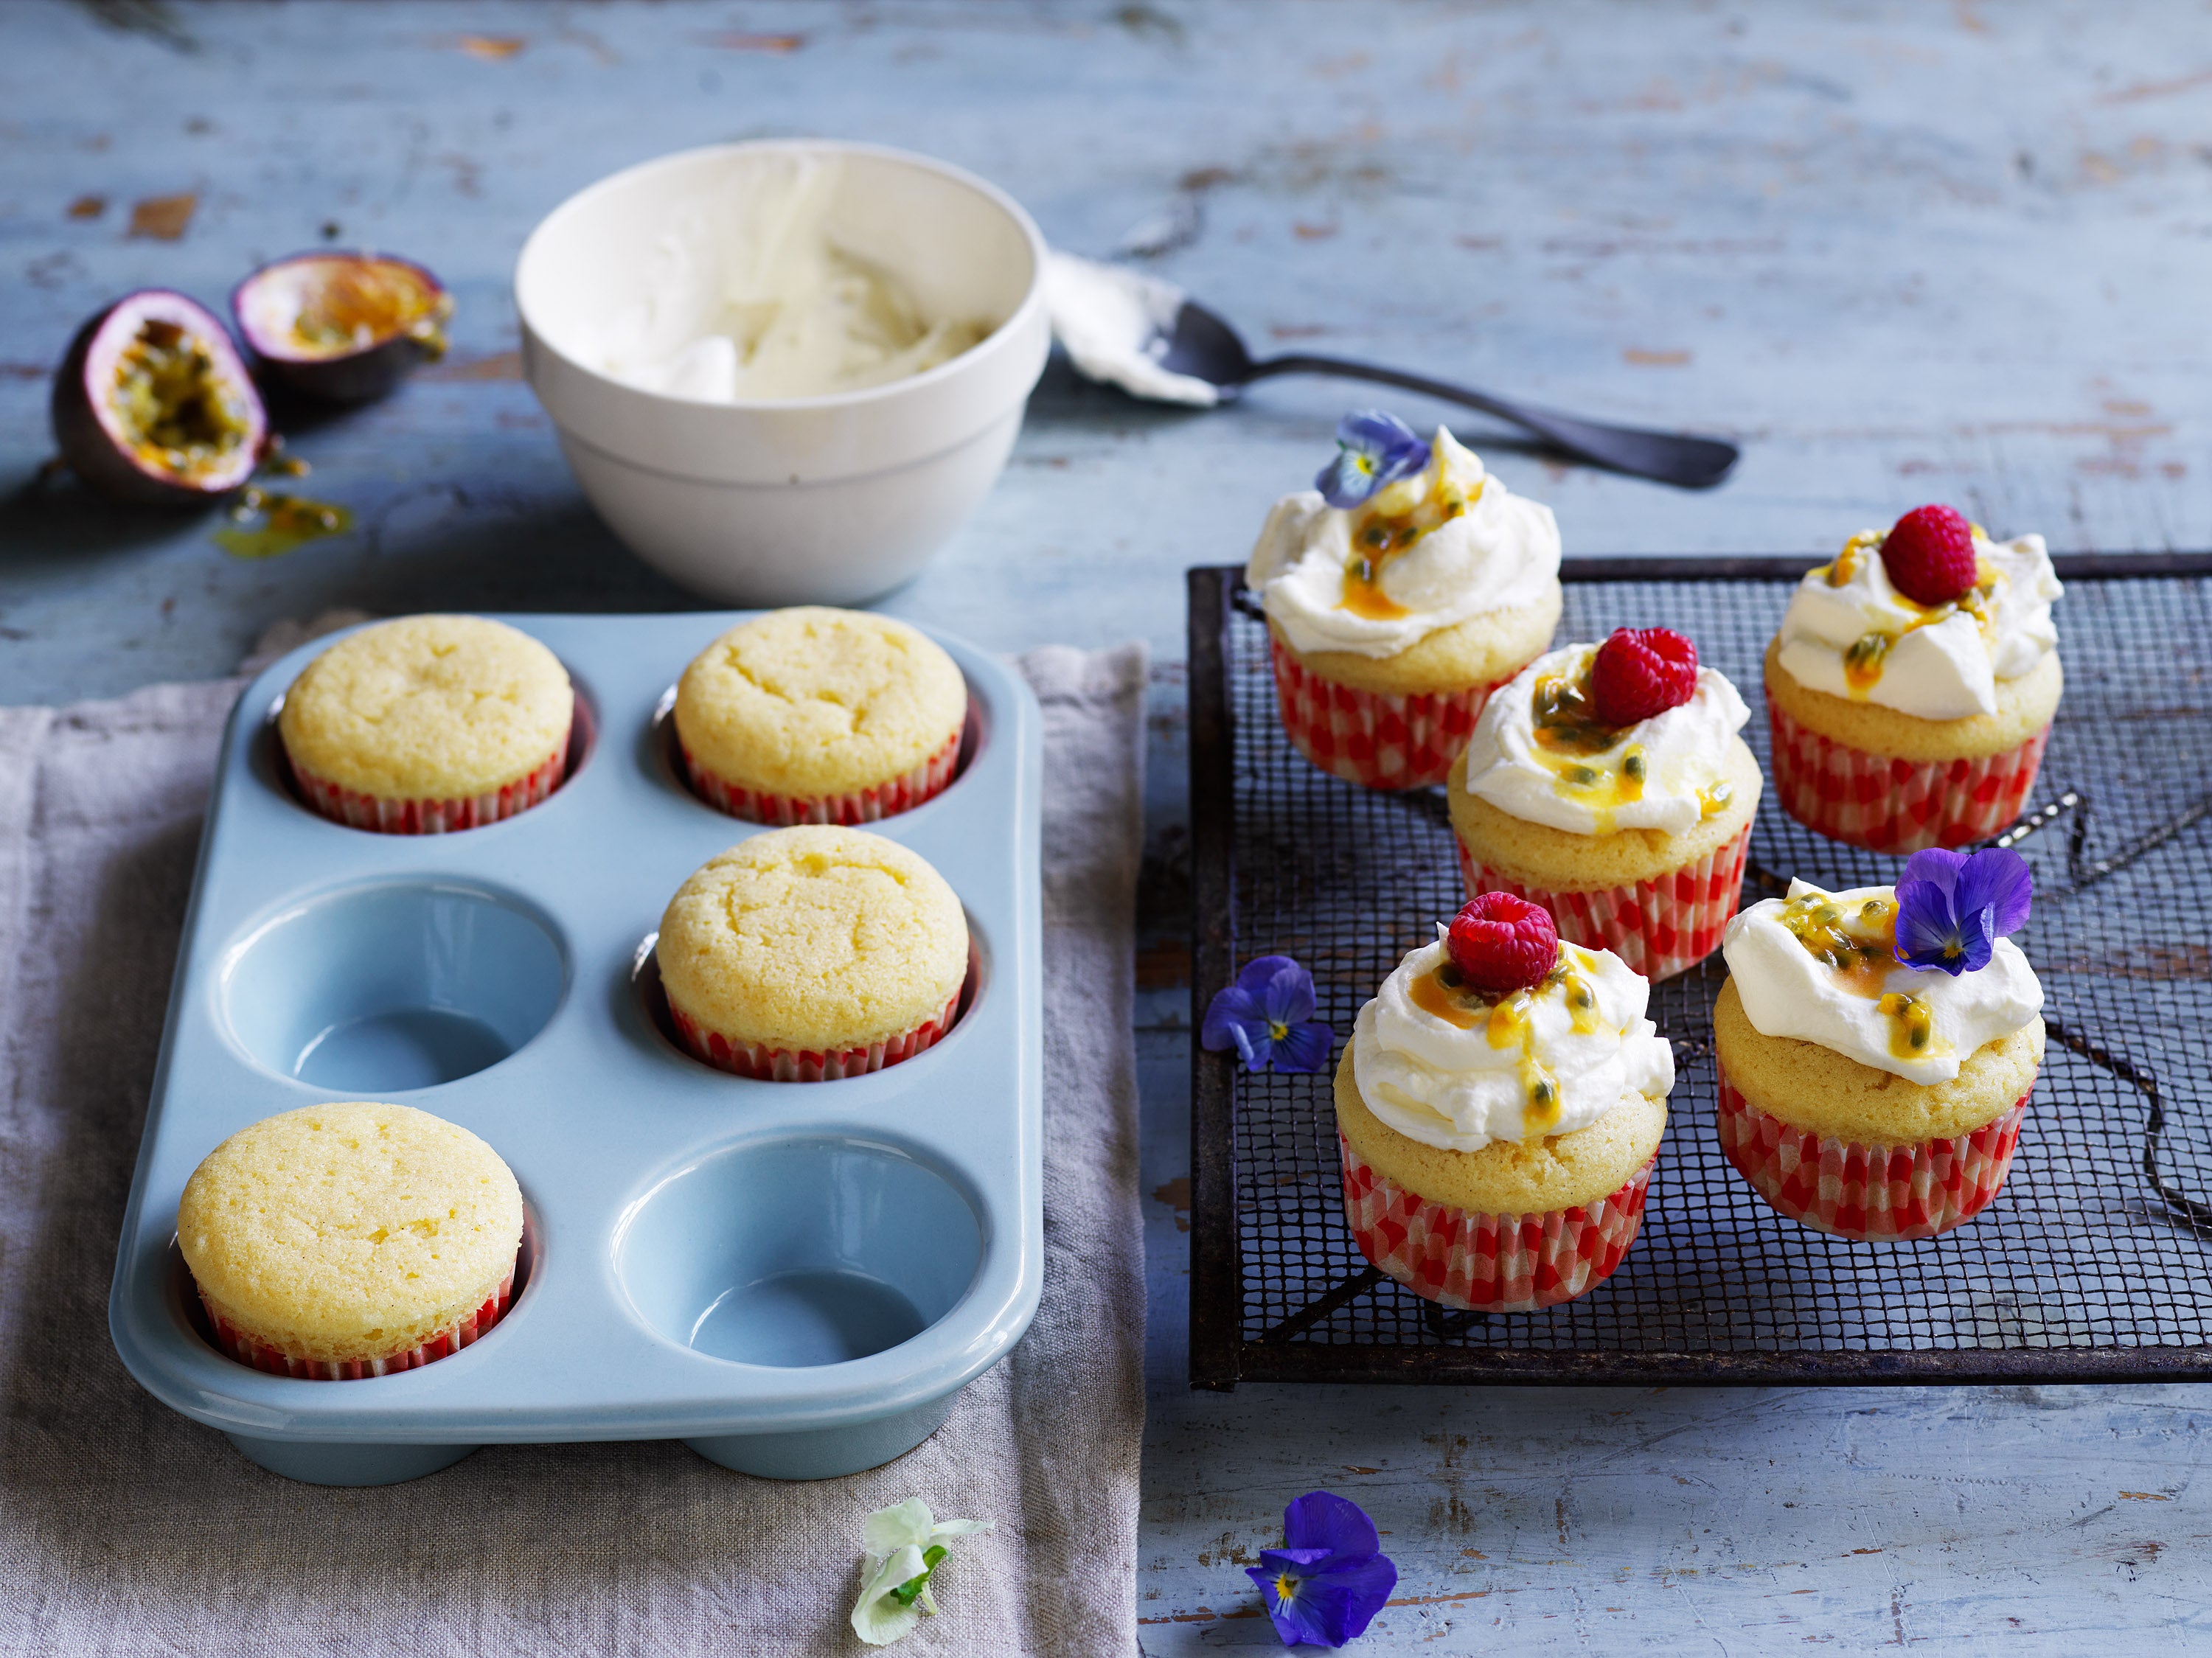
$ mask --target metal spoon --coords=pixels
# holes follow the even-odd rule
[[[1740,456],[1736,446],[1717,439],[1662,433],[1593,422],[1507,401],[1481,392],[1382,367],[1320,355],[1299,353],[1255,361],[1243,339],[1224,319],[1193,300],[1184,299],[1164,335],[1164,351],[1157,342],[1147,351],[1164,368],[1207,382],[1227,398],[1255,380],[1285,374],[1311,373],[1380,382],[1465,405],[1523,427],[1563,452],[1610,469],[1687,489],[1708,489],[1724,479]]]

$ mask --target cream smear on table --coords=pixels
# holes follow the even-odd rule
[[[643,297],[616,313],[599,343],[597,366],[612,377],[641,389],[690,400],[724,404],[800,398],[863,390],[923,373],[971,348],[993,331],[987,320],[927,316],[900,275],[839,245],[827,223],[836,197],[842,164],[836,157],[803,157],[763,177],[735,211],[690,209],[652,245]]]
[[[1162,279],[1126,268],[1054,252],[1048,257],[1044,293],[1054,331],[1078,370],[1090,379],[1119,386],[1133,396],[1196,406],[1212,406],[1220,400],[1218,388],[1206,380],[1166,369],[1162,364],[1169,333],[1185,296],[1182,290]]]

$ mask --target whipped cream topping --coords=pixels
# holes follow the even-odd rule
[[[1054,331],[1076,368],[1088,379],[1115,386],[1136,397],[1202,407],[1211,407],[1221,399],[1218,389],[1208,381],[1168,369],[1162,361],[1175,321],[1185,297],[1183,289],[1146,272],[1055,252],[1048,256],[1043,291]]]
[[[1387,486],[1356,509],[1333,508],[1313,489],[1285,495],[1272,509],[1248,562],[1245,578],[1291,646],[1301,653],[1340,651],[1375,659],[1394,656],[1431,633],[1480,615],[1537,602],[1558,579],[1560,537],[1550,508],[1510,492],[1442,427],[1432,440],[1430,464],[1419,472]]]
[[[1996,544],[1976,527],[1973,537],[1979,571],[1976,589],[1955,604],[1926,607],[1897,592],[1881,558],[1881,531],[1864,531],[1852,538],[1834,562],[1807,573],[1794,595],[1781,625],[1779,665],[1800,684],[1839,697],[1869,701],[1926,720],[1950,720],[1996,712],[1997,682],[2016,679],[2033,669],[2057,642],[2051,609],[2063,591],[2039,534]]]
[[[1446,1150],[1472,1152],[1498,1140],[1518,1142],[1571,1133],[1595,1122],[1632,1094],[1664,1098],[1674,1084],[1673,1050],[1646,1017],[1650,984],[1611,952],[1562,944],[1559,969],[1535,989],[1495,999],[1447,987],[1438,971],[1456,981],[1440,925],[1437,941],[1410,951],[1356,1017],[1353,1076],[1362,1100],[1378,1119],[1409,1138]]]
[[[1517,819],[1588,836],[1644,828],[1678,835],[1729,803],[1724,762],[1729,741],[1747,721],[1748,709],[1725,676],[1702,665],[1690,701],[1628,727],[1607,728],[1575,715],[1588,707],[1573,692],[1586,683],[1596,645],[1578,643],[1547,653],[1533,662],[1486,704],[1468,744],[1466,788]]]
[[[1738,913],[1726,928],[1723,952],[1749,1021],[1763,1035],[1808,1041],[1915,1084],[1930,1084],[1955,1079],[1963,1061],[1984,1044],[2021,1029],[2043,1006],[2043,988],[2021,950],[2008,939],[1998,938],[1985,968],[1953,976],[1941,970],[1909,969],[1894,959],[1895,891],[1889,885],[1830,892],[1793,880],[1787,900],[1765,900]]]

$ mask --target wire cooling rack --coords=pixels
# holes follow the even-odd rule
[[[2212,555],[2059,559],[2069,589],[2058,609],[2066,689],[2029,814],[2002,836],[2034,865],[2037,904],[2021,942],[2044,982],[2051,1041],[2006,1187],[1980,1218],[1941,1239],[1906,1244],[1852,1244],[1793,1224],[1769,1210],[1726,1162],[1715,1136],[1710,1009],[1726,974],[1719,957],[1656,989],[1650,1012],[1675,1048],[1679,1078],[1639,1239],[1615,1273],[1583,1298],[1532,1315],[1454,1314],[1400,1287],[1360,1256],[1343,1215],[1329,1076],[1246,1075],[1228,1055],[1194,1051],[1191,1382],[1216,1388],[1246,1381],[1956,1383],[2212,1379]],[[1284,952],[1313,970],[1320,1011],[1341,1038],[1387,972],[1463,901],[1442,790],[1374,793],[1325,775],[1291,748],[1277,720],[1264,621],[1233,566],[1188,573],[1194,875],[1194,1017],[1251,957]],[[1759,660],[1806,560],[1568,560],[1562,639],[1598,639],[1618,625],[1668,625],[1686,632],[1753,708],[1744,737],[1767,758]],[[1834,844],[1786,818],[1768,792],[1756,821],[1744,902],[1781,893],[1794,873],[1832,889],[1893,881],[1903,860]]]

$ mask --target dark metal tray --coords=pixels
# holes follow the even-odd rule
[[[1618,1272],[1584,1298],[1534,1315],[1452,1314],[1388,1280],[1361,1258],[1344,1221],[1328,1076],[1246,1075],[1227,1056],[1194,1049],[1191,1383],[1202,1388],[1291,1380],[1560,1383],[1942,1383],[2212,1379],[2212,554],[2061,557],[2060,648],[2068,683],[2030,814],[2000,839],[2032,859],[2038,883],[2034,918],[2020,939],[2045,985],[2051,1043],[2004,1193],[1978,1220],[1942,1239],[1903,1245],[1851,1244],[1792,1224],[1767,1209],[1725,1161],[1715,1138],[1710,1009],[1725,975],[1719,957],[1656,990],[1651,1013],[1675,1045],[1679,1076],[1641,1236]],[[1276,718],[1265,625],[1235,566],[1188,572],[1194,890],[1194,1030],[1211,996],[1251,957],[1285,952],[1307,964],[1340,1041],[1382,977],[1462,900],[1442,791],[1373,793],[1324,775],[1290,746]],[[1753,708],[1744,736],[1765,761],[1759,658],[1808,559],[1570,559],[1561,638],[1598,638],[1617,625],[1671,625],[1689,634]],[[1893,880],[1902,860],[1833,844],[1789,820],[1768,796],[1756,822],[1745,902],[1781,892],[1793,873],[1837,888]]]

